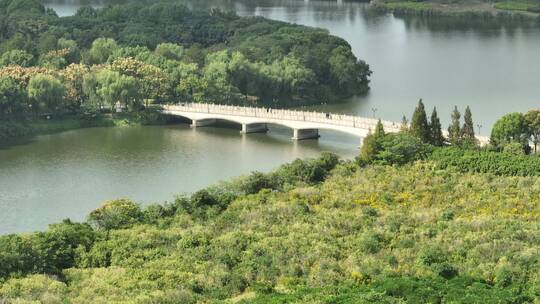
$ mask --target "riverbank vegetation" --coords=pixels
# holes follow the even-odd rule
[[[472,1],[460,0],[456,1],[438,0],[417,1],[407,0],[376,0],[371,1],[373,10],[378,11],[389,11],[399,16],[449,17],[455,17],[487,20],[494,19],[506,22],[512,21],[525,22],[540,22],[540,1],[536,0],[510,0],[490,1],[486,0]]]
[[[420,100],[412,115],[411,124],[404,115],[400,133],[394,134],[388,134],[384,131],[382,123],[378,123],[374,131],[364,139],[360,154],[357,159],[358,165],[401,165],[419,160],[429,160],[440,169],[450,168],[463,172],[489,173],[496,175],[527,176],[540,176],[540,160],[537,149],[540,133],[540,110],[531,110],[525,113],[509,113],[498,119],[491,131],[489,142],[485,140],[481,143],[475,133],[474,124],[470,108],[466,107],[463,119],[457,107],[452,111],[450,124],[446,132],[443,132],[436,108],[433,109],[430,119],[428,120],[424,102]]]
[[[267,174],[255,173],[199,191],[189,196],[181,195],[174,202],[142,208],[126,199],[107,202],[89,215],[85,223],[65,222],[53,225],[45,232],[0,237],[0,298],[16,301],[119,303],[288,303],[292,302],[313,303],[533,303],[540,295],[540,263],[538,259],[540,207],[540,187],[536,177],[519,177],[509,172],[499,175],[470,173],[448,168],[438,168],[432,160],[412,161],[393,166],[373,163],[362,167],[353,162],[344,162],[329,154],[324,154],[318,159],[296,161]]]
[[[100,127],[123,127],[147,125],[163,125],[172,122],[170,117],[161,114],[159,110],[149,109],[150,110],[140,111],[133,113],[119,113],[114,115],[108,114],[89,113],[78,115],[66,115],[56,118],[46,118],[11,120],[0,121],[0,144],[4,144],[9,145],[23,139],[38,135],[48,134],[83,128]]]

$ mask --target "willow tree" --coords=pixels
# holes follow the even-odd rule
[[[28,97],[33,100],[33,104],[37,106],[34,110],[37,114],[37,110],[48,111],[55,113],[60,111],[66,91],[64,85],[59,80],[49,75],[39,74],[30,79],[27,90],[28,90]]]
[[[26,107],[26,94],[22,88],[12,79],[7,77],[0,77],[0,117],[8,117],[23,114]]]
[[[99,97],[100,97],[109,104],[112,112],[115,111],[117,103],[134,109],[140,102],[140,94],[138,90],[138,84],[135,78],[121,74],[117,72],[108,70],[102,70],[97,76],[98,89],[96,91]]]

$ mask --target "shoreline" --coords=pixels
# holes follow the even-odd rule
[[[497,8],[497,4],[480,1],[473,1],[473,3],[463,3],[459,2],[450,4],[445,1],[433,0],[422,2],[405,1],[395,2],[390,2],[386,0],[372,0],[370,4],[369,8],[375,12],[388,13],[392,13],[398,16],[446,17],[459,18],[473,18],[492,19],[504,22],[531,22],[540,24],[540,13],[519,9],[503,9]],[[512,7],[510,4],[504,7]],[[520,4],[517,1],[515,5]]]
[[[54,134],[74,130],[90,128],[107,127],[127,127],[147,125],[164,125],[168,123],[167,115],[154,115],[149,120],[147,116],[137,115],[138,113],[124,113],[115,115],[107,114],[103,114],[91,120],[86,120],[76,115],[71,115],[53,119],[35,119],[20,121],[6,121],[0,122],[0,149],[10,147],[32,139],[37,136],[43,135]]]

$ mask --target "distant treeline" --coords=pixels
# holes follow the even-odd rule
[[[429,18],[440,18],[449,17],[453,19],[469,20],[482,26],[482,23],[505,22],[521,22],[528,23],[533,22],[538,24],[540,21],[540,17],[536,14],[540,12],[540,1],[536,0],[505,0],[485,1],[492,5],[494,9],[489,9],[477,7],[480,3],[475,3],[471,4],[470,1],[451,0],[447,1],[432,1],[400,0],[381,0],[372,2],[371,10],[381,12],[391,12],[397,16],[419,16]],[[456,9],[447,8],[452,6]]]

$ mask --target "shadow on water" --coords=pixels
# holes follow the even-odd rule
[[[14,147],[19,146],[29,145],[35,142],[36,140],[36,136],[30,136],[32,137],[21,138],[8,140],[0,143],[0,150],[8,150]]]

